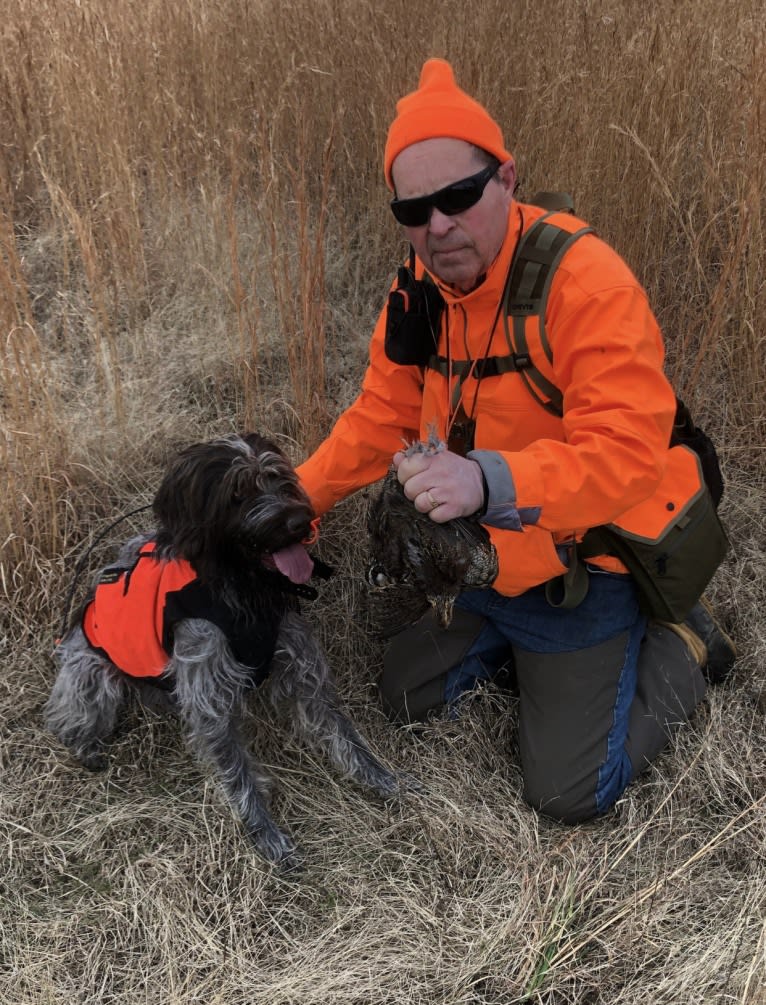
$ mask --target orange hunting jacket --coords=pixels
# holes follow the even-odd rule
[[[675,411],[676,397],[663,371],[664,350],[661,334],[643,289],[621,257],[594,234],[586,234],[568,249],[554,275],[546,311],[546,332],[554,361],[550,365],[538,340],[529,339],[533,363],[563,393],[563,418],[548,413],[531,395],[517,372],[463,381],[462,403],[466,413],[476,420],[474,459],[480,462],[489,486],[488,511],[482,519],[498,552],[499,573],[493,587],[505,595],[514,596],[565,571],[568,546],[589,528],[613,521],[636,534],[654,536],[700,488],[701,478],[695,457],[683,447],[668,448]],[[350,493],[383,477],[403,440],[426,438],[432,425],[445,440],[454,383],[432,369],[393,364],[384,353],[385,308],[372,335],[369,364],[358,399],[341,415],[327,439],[297,470],[319,516]],[[517,240],[545,210],[513,201],[506,238],[482,285],[464,295],[434,278],[447,304],[442,314],[438,352],[455,360],[507,355],[508,348],[498,307]],[[550,220],[570,231],[586,225],[569,214],[556,214]],[[595,560],[606,569],[625,571],[617,559],[606,556]]]

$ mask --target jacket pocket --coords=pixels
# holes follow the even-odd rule
[[[567,567],[560,560],[551,532],[535,526],[526,526],[522,532],[487,527],[492,543],[496,549],[499,563],[499,573],[493,585],[494,589],[505,596],[516,596],[565,572]]]

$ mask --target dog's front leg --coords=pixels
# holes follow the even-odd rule
[[[191,742],[196,749],[214,768],[230,803],[241,819],[247,833],[260,853],[270,861],[289,866],[297,862],[295,845],[290,837],[276,825],[267,808],[268,777],[259,770],[247,751],[240,735],[240,717],[245,694],[250,686],[249,672],[232,658],[224,636],[219,629],[204,620],[190,619],[182,622],[176,627],[172,668],[176,676],[176,695],[181,715],[186,724]]]
[[[386,798],[398,793],[402,786],[400,779],[378,760],[347,715],[341,710],[333,677],[325,656],[307,622],[298,613],[288,612],[281,621],[275,656],[275,667],[269,679],[272,702],[277,705],[282,699],[290,700],[294,710],[293,721],[310,745],[325,752],[342,773]]]

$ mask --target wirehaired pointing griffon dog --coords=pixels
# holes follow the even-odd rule
[[[275,444],[257,434],[227,436],[188,447],[170,464],[153,503],[158,530],[126,542],[115,563],[102,571],[81,612],[79,622],[68,631],[53,653],[60,670],[45,708],[46,725],[86,767],[102,768],[104,745],[115,729],[120,708],[132,686],[143,692],[155,684],[181,716],[194,749],[213,766],[226,795],[258,850],[271,862],[296,862],[294,842],[271,818],[266,803],[269,780],[247,752],[241,736],[241,713],[248,690],[264,682],[273,705],[290,702],[294,726],[314,747],[322,749],[341,772],[385,798],[399,792],[400,780],[375,757],[350,720],[340,709],[333,677],[323,652],[298,607],[298,597],[315,595],[307,579],[329,571],[309,556],[303,543],[311,533],[312,508],[289,462]]]

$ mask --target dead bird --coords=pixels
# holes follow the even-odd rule
[[[430,605],[434,608],[439,624],[446,629],[451,623],[454,603],[461,591],[468,588],[484,588],[490,586],[498,574],[497,555],[488,533],[476,518],[458,518],[442,523],[434,522],[427,513],[420,513],[405,495],[393,467],[386,476],[369,510],[367,522],[370,558],[367,575],[373,618],[382,634],[387,635],[418,619]],[[417,453],[434,453],[444,449],[446,445],[432,434],[427,441],[417,441],[409,445],[405,452],[407,456]]]

